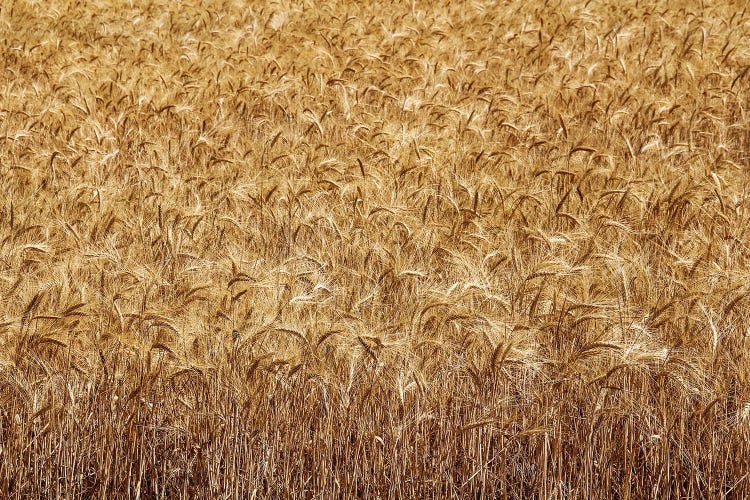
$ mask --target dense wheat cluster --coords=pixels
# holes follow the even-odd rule
[[[741,497],[750,493],[750,191],[750,14],[734,2],[555,1],[390,2],[53,2],[12,0],[0,7],[0,488],[3,497],[402,498],[592,498]]]

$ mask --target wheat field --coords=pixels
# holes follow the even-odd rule
[[[740,498],[750,494],[750,28],[750,15],[744,2],[607,0],[413,2],[63,1],[0,2],[0,498]]]

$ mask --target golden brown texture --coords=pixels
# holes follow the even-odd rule
[[[5,1],[0,10],[0,487],[2,496],[420,498],[644,498],[750,495],[750,398],[747,351],[750,332],[749,170],[750,162],[750,14],[733,2],[562,1],[558,2],[121,2],[99,0],[88,3]]]

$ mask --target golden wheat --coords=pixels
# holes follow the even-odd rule
[[[275,498],[740,498],[750,495],[750,281],[750,192],[750,12],[735,2],[544,1],[398,2],[148,2],[11,0],[0,2],[0,497]]]

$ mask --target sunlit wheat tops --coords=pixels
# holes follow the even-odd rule
[[[42,2],[11,0],[0,3],[0,498],[741,498],[750,495],[750,232],[750,12],[735,1],[381,2]]]

